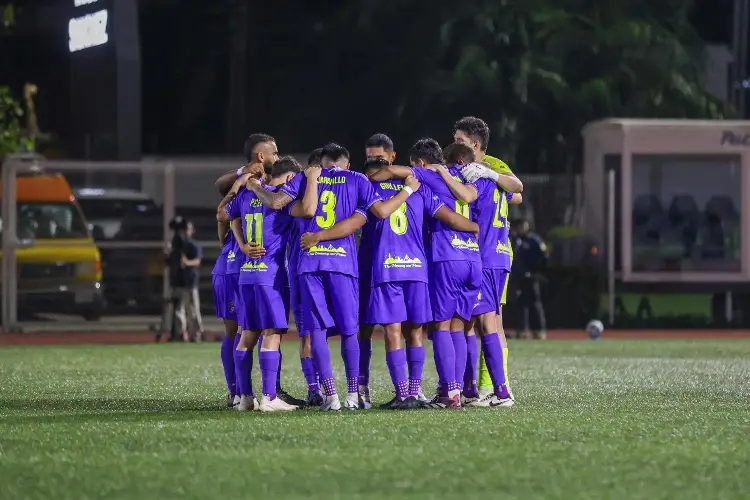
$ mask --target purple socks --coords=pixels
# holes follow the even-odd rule
[[[301,363],[302,371],[308,385],[308,392],[319,392],[320,390],[317,374],[314,363],[312,358],[302,358]]]
[[[233,365],[234,363],[234,351],[237,351],[236,350],[241,338],[241,334],[237,333],[234,338],[233,341]],[[235,367],[235,380],[236,394],[239,394],[239,377],[238,372],[236,366]]]
[[[372,339],[370,338],[358,340],[360,354],[359,357],[359,377],[358,384],[364,386],[369,386],[370,369],[372,353]]]
[[[327,341],[326,330],[314,330],[310,333],[311,339],[311,344],[313,356],[319,372],[319,379],[325,393],[329,396],[336,395],[336,391],[334,382],[330,350]]]
[[[394,388],[395,388],[397,397],[401,400],[406,399],[409,395],[409,385],[407,381],[406,373],[407,361],[406,352],[404,348],[394,351],[386,353],[386,361]]]
[[[441,384],[440,389],[446,396],[449,391],[458,390],[458,385],[455,376],[456,371],[455,366],[456,355],[453,340],[452,342],[451,333],[447,331],[439,330],[434,332],[433,337],[433,348],[436,367]]]
[[[466,337],[467,347],[467,359],[463,381],[463,390],[466,397],[478,397],[478,386],[477,388],[478,377],[479,351],[476,336],[472,335]]]
[[[502,348],[498,334],[487,334],[482,337],[482,347],[489,372],[497,392],[501,392],[504,387],[505,375],[504,371],[503,354]],[[507,393],[507,388],[504,389]]]
[[[271,399],[275,399],[277,395],[277,377],[281,356],[280,351],[269,351],[261,350],[259,353],[259,361],[262,379],[262,393]]]
[[[276,377],[276,393],[281,392],[282,388],[281,387],[281,375],[282,367],[283,355],[281,351],[281,347],[279,347],[279,351],[277,351],[279,354],[279,359]]]
[[[409,378],[409,396],[417,397],[420,389],[423,370],[426,356],[424,346],[420,347],[408,347],[406,350]]]
[[[234,339],[224,335],[221,342],[220,354],[226,382],[229,394],[233,398],[237,393],[234,357]]]
[[[238,393],[243,396],[254,396],[251,379],[253,352],[252,350],[241,351],[236,349],[234,352],[234,360],[237,380],[238,382]]]
[[[341,336],[341,353],[344,363],[347,382],[347,393],[358,393],[360,358],[360,345],[356,335]],[[368,358],[368,366],[369,364],[369,356]]]
[[[455,359],[455,372],[454,379],[458,385],[458,389],[462,390],[464,376],[467,362],[467,341],[463,331],[456,332],[451,332],[451,339],[454,345]]]

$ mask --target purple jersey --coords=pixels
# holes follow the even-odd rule
[[[300,232],[318,232],[331,227],[336,223],[350,217],[357,211],[366,216],[366,211],[375,203],[382,200],[376,192],[371,183],[363,174],[336,168],[323,170],[318,180],[318,191],[319,201],[315,217],[308,219],[296,219]],[[335,272],[358,277],[358,272],[355,237],[351,235],[341,239],[322,242],[306,251],[302,251],[297,265],[297,274],[320,272]],[[288,183],[280,190],[297,201],[303,198],[307,183],[305,175],[297,175]]]
[[[238,274],[242,265],[245,263],[246,256],[241,251],[239,245],[234,236],[231,226],[226,238],[225,245],[222,251],[223,254],[226,249],[225,260],[225,274]],[[237,204],[237,196],[235,199],[231,201],[226,205],[225,209],[231,220],[232,207]],[[244,187],[239,190],[238,197],[242,193],[247,191]]]
[[[372,283],[373,287],[388,282],[419,281],[428,282],[426,257],[424,247],[423,233],[424,215],[432,218],[443,205],[427,186],[425,185],[406,200],[389,218],[381,220],[369,214],[367,225],[367,236],[365,240],[370,256]],[[404,182],[400,180],[373,183],[376,192],[385,200],[389,199],[398,194],[404,187]]]
[[[265,285],[270,286],[277,285],[280,279],[286,280],[286,274],[284,263],[289,229],[292,223],[292,218],[280,211],[273,210],[263,205],[260,199],[251,191],[245,190],[240,193],[228,213],[231,219],[241,217],[243,232],[246,242],[253,242],[264,248],[267,254],[258,259],[252,259],[246,258],[240,269],[239,284]],[[275,191],[279,188],[263,186],[270,191]]]
[[[232,247],[233,237],[230,240],[230,236],[233,236],[230,228],[225,237],[221,252],[217,258],[211,274],[215,276],[222,276],[226,274],[227,256]]]
[[[472,233],[457,231],[435,219],[431,219],[427,222],[430,235],[430,262],[453,261],[468,261],[481,262],[478,242]],[[414,175],[420,182],[430,188],[441,202],[461,215],[467,218],[471,218],[471,205],[461,202],[455,198],[446,184],[438,173],[422,168],[413,168]],[[452,167],[448,169],[452,177],[459,181],[465,182],[458,168]],[[476,189],[475,183],[470,185]]]
[[[487,269],[496,269],[510,271],[511,261],[511,252],[509,242],[508,203],[512,198],[512,194],[499,189],[494,182],[486,179],[481,179],[477,182],[478,198],[473,205],[472,220],[480,226],[480,251],[482,259],[482,268]]]

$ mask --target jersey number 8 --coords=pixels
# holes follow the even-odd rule
[[[398,235],[402,235],[406,233],[407,229],[408,220],[406,214],[407,207],[406,203],[402,203],[395,212],[392,213],[389,220],[391,228],[394,233]]]

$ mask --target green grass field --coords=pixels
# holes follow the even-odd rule
[[[717,499],[746,498],[750,491],[750,342],[730,341],[574,341],[516,342],[511,344],[511,380],[518,405],[509,409],[393,412],[377,411],[332,414],[304,411],[288,414],[241,414],[225,409],[218,344],[79,347],[0,348],[0,498],[6,500],[32,498],[45,499],[284,498],[307,499],[455,498],[514,499]],[[294,394],[303,394],[303,382],[293,344],[285,344],[285,386]],[[378,403],[389,399],[391,394],[381,346],[373,355],[373,383]],[[436,382],[429,362],[425,389],[431,392]],[[337,375],[344,375],[339,361]]]

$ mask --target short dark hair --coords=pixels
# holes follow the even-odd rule
[[[455,142],[443,148],[443,154],[449,164],[468,164],[474,162],[474,153],[470,146],[460,143],[455,143]]]
[[[308,157],[307,162],[308,165],[317,165],[321,163],[322,157],[323,148],[317,148],[311,152]]]
[[[247,139],[244,146],[244,154],[248,163],[254,160],[255,148],[260,144],[270,142],[275,142],[275,139],[271,136],[267,134],[261,133],[256,133],[250,135]]]
[[[486,122],[479,118],[471,116],[467,116],[462,118],[455,123],[453,128],[453,132],[460,131],[466,134],[474,140],[479,141],[482,151],[486,151],[488,145],[490,134],[489,128]]]
[[[278,160],[274,163],[270,174],[272,178],[277,178],[288,173],[292,172],[296,173],[301,171],[302,168],[298,161],[292,156],[284,156]]]
[[[366,141],[365,146],[367,148],[380,147],[387,151],[392,152],[394,149],[394,144],[390,137],[382,133],[378,133],[373,135]]]
[[[419,159],[423,160],[429,164],[443,164],[444,160],[441,147],[435,139],[429,138],[421,138],[411,148],[409,152],[409,157],[411,161]]]
[[[330,143],[323,147],[321,154],[321,158],[328,158],[333,161],[337,161],[343,157],[350,159],[350,154],[348,150],[344,147],[338,144],[334,143]]]

